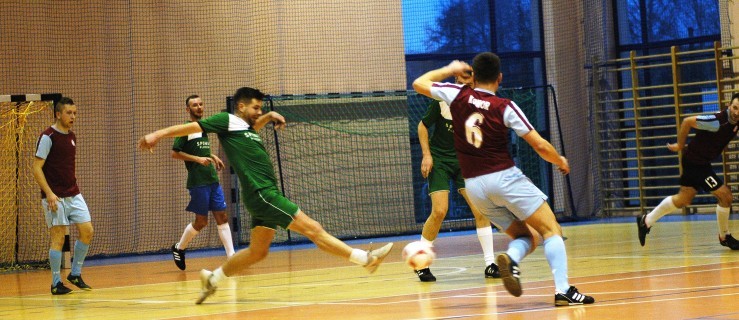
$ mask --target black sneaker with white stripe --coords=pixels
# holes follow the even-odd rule
[[[485,278],[501,278],[500,271],[498,267],[495,263],[492,263],[488,266],[487,266],[484,272]]]
[[[511,295],[518,297],[522,295],[522,287],[520,281],[520,270],[517,263],[511,259],[512,258],[505,253],[501,253],[497,258],[496,261],[499,268],[501,278],[506,289]]]
[[[180,270],[184,270],[186,269],[185,258],[185,250],[183,250],[177,249],[176,244],[171,246],[172,256],[174,261],[176,265]]]
[[[719,239],[720,244],[723,246],[728,247],[732,250],[739,250],[739,241],[734,238],[731,234],[726,234],[724,240]]]
[[[415,272],[421,282],[434,282],[436,281],[436,277],[432,274],[429,268],[423,268],[425,269],[415,270]]]
[[[567,306],[574,305],[591,304],[595,302],[594,298],[580,293],[576,287],[571,286],[566,293],[555,293],[555,306]]]

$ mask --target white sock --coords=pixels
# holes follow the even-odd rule
[[[486,267],[495,262],[494,248],[493,243],[493,234],[492,227],[488,226],[489,227],[478,228],[476,229],[477,235],[483,251],[483,255]]]
[[[672,196],[668,196],[656,207],[647,215],[645,221],[647,226],[651,227],[663,216],[673,212],[678,209],[674,204],[672,200]]]
[[[176,244],[176,248],[182,250],[186,249],[192,239],[199,234],[199,231],[195,230],[192,225],[192,223],[191,223],[186,226],[186,227],[181,237],[180,241]]]
[[[360,249],[353,249],[351,253],[349,258],[350,262],[363,266],[367,264],[369,261],[368,252]]]
[[[717,205],[716,208],[718,226],[719,236],[723,237],[727,234],[729,234],[729,222],[730,208],[725,208]]]
[[[420,240],[421,241],[427,243],[431,245],[433,245],[433,240],[429,240],[422,236]]]
[[[224,246],[227,256],[228,257],[232,256],[235,252],[233,244],[232,235],[230,228],[229,223],[225,223],[217,226],[220,239]]]
[[[226,278],[228,278],[223,271],[221,267],[220,267],[213,271],[213,274],[210,280],[211,285],[217,286],[217,284],[221,281]]]

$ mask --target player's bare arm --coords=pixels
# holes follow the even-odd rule
[[[559,154],[553,146],[545,139],[540,136],[536,130],[532,130],[522,137],[534,150],[541,157],[546,161],[551,163],[556,166],[559,171],[563,174],[569,174],[570,168],[567,159]]]
[[[138,142],[138,147],[143,150],[151,151],[162,138],[184,136],[188,135],[193,133],[202,132],[202,128],[200,126],[197,122],[191,122],[191,123],[176,125],[172,126],[162,129],[156,131],[148,134],[141,138]]]
[[[207,166],[214,160],[209,157],[202,157],[191,155],[187,153],[180,151],[175,151],[173,150],[171,154],[172,158],[185,161],[195,162],[199,164],[205,166]]]
[[[444,67],[430,71],[417,78],[413,83],[414,90],[420,94],[431,97],[431,92],[430,92],[433,82],[438,82],[443,80],[452,76],[463,76],[473,70],[467,63],[458,60],[454,60],[448,65]]]
[[[423,156],[421,166],[421,172],[423,177],[427,178],[433,166],[433,159],[430,150],[428,135],[428,128],[420,120],[418,127],[418,133],[419,141],[422,151]]]
[[[284,117],[277,112],[271,111],[259,117],[255,122],[254,127],[253,125],[255,131],[258,131],[270,122],[274,122],[275,129],[282,129],[285,127],[286,121]]]
[[[53,192],[50,187],[46,179],[42,169],[45,163],[45,159],[35,157],[32,166],[32,173],[35,180],[42,190],[46,196],[47,201],[49,210],[55,213],[57,209],[57,205],[58,197]]]
[[[677,152],[681,150],[685,147],[687,138],[692,128],[697,128],[697,117],[692,115],[691,117],[685,118],[682,123],[678,132],[677,139],[677,143],[668,143],[667,147],[670,151]]]

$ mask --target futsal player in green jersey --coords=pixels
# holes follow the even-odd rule
[[[393,244],[389,243],[375,250],[367,251],[353,248],[325,231],[321,225],[307,215],[295,204],[282,195],[278,187],[273,165],[257,131],[270,122],[274,123],[276,129],[284,129],[285,121],[283,116],[275,112],[262,113],[264,94],[257,89],[242,86],[234,95],[234,114],[220,113],[196,122],[168,127],[149,134],[139,140],[139,148],[150,151],[161,138],[183,136],[199,132],[216,133],[229,161],[241,184],[242,200],[252,218],[252,227],[250,238],[250,246],[232,256],[221,266],[213,271],[201,270],[202,292],[195,304],[199,304],[215,292],[220,281],[264,259],[267,255],[277,227],[292,230],[305,236],[317,245],[319,249],[365,267],[372,274],[392,249]]]
[[[184,161],[188,173],[186,185],[191,198],[186,210],[195,213],[195,220],[186,226],[179,242],[175,243],[171,248],[173,260],[180,270],[185,270],[186,266],[185,257],[185,250],[191,241],[208,223],[208,211],[212,212],[217,224],[218,234],[228,256],[234,255],[234,250],[232,236],[226,212],[226,204],[224,194],[216,170],[222,170],[224,165],[220,158],[211,153],[210,143],[207,135],[200,132],[175,138],[172,149],[172,158]],[[204,104],[201,97],[197,95],[191,95],[186,100],[186,110],[192,123],[202,119],[204,112]]]
[[[426,113],[418,125],[418,134],[423,156],[421,167],[422,176],[428,179],[428,190],[431,201],[431,212],[424,225],[421,240],[430,244],[437,238],[440,228],[448,210],[449,196],[449,179],[453,180],[458,191],[467,201],[475,219],[476,232],[483,251],[483,256],[486,267],[484,272],[485,278],[500,278],[499,268],[495,263],[492,228],[490,223],[468,199],[464,181],[454,147],[454,131],[452,127],[452,119],[449,107],[445,102],[434,100],[429,106]],[[422,282],[434,282],[436,278],[428,267],[414,271]],[[471,76],[459,76],[455,78],[457,83],[470,85]],[[428,128],[434,126],[434,132],[430,139]]]

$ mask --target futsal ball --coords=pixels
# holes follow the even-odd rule
[[[418,270],[423,269],[429,267],[432,263],[436,256],[432,245],[426,242],[420,241],[416,241],[410,243],[406,245],[402,252],[402,258],[411,269]]]

